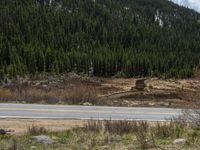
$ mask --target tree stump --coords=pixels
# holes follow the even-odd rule
[[[135,88],[136,90],[140,91],[144,91],[145,86],[146,88],[145,80],[147,79],[138,79],[137,81],[136,79]]]

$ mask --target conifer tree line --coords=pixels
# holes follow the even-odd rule
[[[176,5],[166,0],[0,0],[0,76],[7,75],[12,78],[18,75],[32,74],[45,72],[52,73],[62,73],[74,71],[81,73],[90,74],[97,76],[104,76],[108,77],[118,75],[129,77],[143,77],[147,76],[170,77],[184,78],[191,77],[195,68],[199,65],[200,51],[200,14],[193,11]]]

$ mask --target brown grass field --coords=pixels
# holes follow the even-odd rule
[[[71,74],[58,77],[51,77],[47,76],[34,78],[22,78],[16,79],[11,82],[7,84],[3,84],[0,88],[0,102],[2,103],[6,102],[29,103],[40,103],[57,104],[96,105],[119,106],[127,106],[131,107],[134,106],[163,107],[186,108],[200,108],[200,81],[198,78],[188,79],[175,79],[165,80],[154,78],[149,78],[145,80],[145,86],[144,90],[140,91],[135,89],[135,84],[138,79],[134,78],[125,79],[123,78],[108,78],[88,77],[80,76],[75,74]]]

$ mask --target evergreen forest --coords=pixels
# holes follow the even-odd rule
[[[200,56],[200,14],[192,10],[177,5],[167,0],[0,0],[0,76],[8,76],[11,78],[18,75],[21,76],[28,74],[45,73],[51,73],[60,74],[74,71],[74,72],[97,76],[109,77],[113,76],[134,77],[147,77],[151,76],[169,78],[190,78],[199,64]]]

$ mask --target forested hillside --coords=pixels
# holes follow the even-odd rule
[[[194,11],[181,7],[166,0],[0,0],[0,74],[12,77],[19,75],[41,73],[39,72],[61,73],[73,71],[98,76],[107,76],[122,75],[127,77],[140,76],[185,77],[192,76],[194,69],[199,65],[200,51],[200,15]]]

